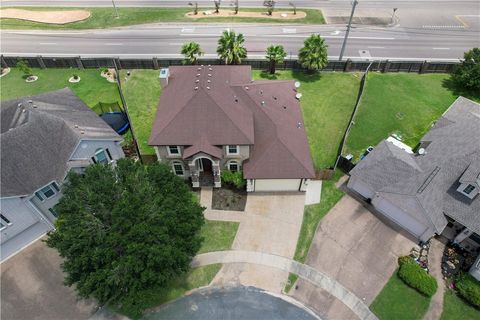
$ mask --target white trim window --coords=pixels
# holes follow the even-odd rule
[[[185,172],[184,171],[184,167],[182,163],[178,161],[174,161],[173,163],[172,161],[172,168],[174,173],[178,176],[184,176]]]
[[[0,230],[2,230],[6,228],[11,225],[12,225],[11,221],[6,217],[2,214],[0,214]]]
[[[238,162],[239,161],[233,160],[228,162],[227,167],[229,171],[234,172],[240,171],[240,166]]]
[[[95,155],[96,156],[92,157],[92,161],[95,163],[108,164],[112,159],[111,155],[108,149],[103,149],[101,148],[96,150]]]
[[[58,193],[59,193],[60,189],[57,183],[56,182],[52,182],[52,183],[42,188],[35,192],[35,196],[42,202],[53,197],[54,196]]]
[[[475,190],[475,186],[471,184],[469,184],[463,189],[463,193],[468,194],[466,195],[470,195],[472,192],[473,191]]]
[[[227,145],[226,149],[227,155],[238,155],[239,153],[239,146],[237,145]]]
[[[180,146],[167,146],[167,151],[169,156],[181,156]]]

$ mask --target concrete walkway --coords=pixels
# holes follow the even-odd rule
[[[311,180],[308,184],[306,192],[305,203],[305,205],[317,204],[320,203],[321,198],[322,182],[321,180]]]
[[[445,289],[445,283],[442,272],[441,267],[442,258],[445,247],[445,245],[441,242],[436,239],[432,239],[428,257],[429,260],[430,274],[434,276],[437,281],[438,285],[438,289],[432,298],[427,312],[424,317],[424,320],[437,320],[441,317],[443,310],[443,304]]]
[[[351,309],[353,313],[361,319],[365,319],[372,320],[377,318],[369,309],[365,303],[335,280],[323,273],[307,265],[305,265],[291,259],[276,255],[251,251],[223,251],[211,252],[199,255],[194,258],[191,264],[192,267],[197,267],[219,263],[225,264],[238,263],[245,263],[266,266],[297,274],[301,278],[306,280],[318,287],[328,292]]]

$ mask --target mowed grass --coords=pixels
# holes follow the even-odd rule
[[[196,268],[185,274],[171,281],[163,287],[144,291],[145,292],[140,293],[136,302],[143,310],[156,307],[167,302],[178,298],[184,295],[188,291],[197,288],[209,285],[222,266],[221,264],[214,264]],[[133,319],[137,319],[142,316],[135,310],[130,309],[125,306],[116,306],[114,305],[109,307],[115,311],[123,314]]]
[[[452,290],[449,289],[445,292],[444,297],[443,312],[441,316],[441,320],[471,320],[480,319],[480,310],[472,306],[465,301],[461,298]]]
[[[356,162],[367,147],[376,145],[383,139],[394,133],[398,134],[408,146],[415,147],[423,135],[427,133],[431,126],[448,108],[458,96],[443,85],[450,76],[446,74],[420,74],[393,73],[387,74],[369,73],[363,98],[356,115],[352,128],[348,137],[344,154],[352,153]]]
[[[128,78],[126,81],[126,70],[120,70],[120,77],[122,85],[122,89],[127,106],[132,125],[140,151],[141,155],[155,155],[154,148],[148,145],[148,143],[161,93],[160,83],[158,78],[159,74],[159,70],[131,70]]]
[[[253,72],[253,79],[278,79],[282,80],[293,79],[298,81],[302,84],[298,91],[302,93],[301,106],[311,152],[315,168],[318,169],[333,167],[342,138],[350,119],[356,100],[359,88],[360,80],[360,75],[356,73],[321,73],[312,75],[290,70],[283,71],[279,71],[273,76],[267,73],[257,70]]]
[[[429,308],[430,299],[422,295],[415,290],[406,285],[397,275],[397,271],[396,270],[380,293],[370,306],[371,311],[381,320],[401,319],[402,320],[421,320]]]
[[[201,230],[201,235],[204,239],[204,240],[198,254],[215,251],[220,251],[227,250],[231,249],[239,224],[238,222],[232,222],[214,221],[206,220],[204,225]]]
[[[95,107],[99,102],[108,103],[116,102],[121,106],[121,101],[117,85],[116,83],[110,83],[104,78],[100,76],[101,69],[32,69],[34,74],[40,78],[36,81],[31,83],[27,83],[22,72],[16,68],[12,68],[10,73],[0,78],[0,100],[3,101],[30,95],[36,95],[68,87],[91,108],[100,113]],[[68,80],[73,74],[77,74],[82,80],[78,83],[69,83]]]
[[[81,9],[90,11],[91,16],[85,20],[81,21],[64,24],[53,24],[41,23],[16,19],[0,19],[2,29],[91,29],[109,28],[151,23],[170,22],[197,22],[206,23],[210,22],[225,23],[277,23],[300,24],[322,24],[326,22],[320,10],[312,9],[300,9],[307,14],[305,18],[291,20],[247,17],[207,17],[197,19],[186,17],[186,14],[193,11],[192,7],[185,6],[181,8],[160,8],[156,7],[118,8],[118,19],[113,8],[76,8],[54,7],[45,8],[31,7],[22,7],[21,9],[40,11]],[[260,8],[240,8],[240,11],[247,12],[264,12],[267,10]],[[199,16],[204,11],[208,10],[212,11],[214,8],[199,8]]]

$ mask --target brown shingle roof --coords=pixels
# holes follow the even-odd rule
[[[185,151],[184,158],[202,151],[217,157],[221,150],[215,146],[226,145],[252,145],[249,159],[244,164],[244,178],[251,179],[311,178],[315,176],[299,103],[295,96],[296,92],[293,81],[251,81],[251,66],[223,66],[205,67],[189,66],[187,67],[171,67],[169,82],[162,95],[149,143],[153,145],[181,145],[188,146]]]

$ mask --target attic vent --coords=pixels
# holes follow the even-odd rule
[[[275,96],[272,97],[274,98],[272,99],[277,100],[277,97]]]
[[[195,85],[194,90],[198,90],[198,86],[196,86]]]
[[[209,77],[211,77],[213,75],[209,73],[208,76]]]
[[[77,128],[78,128],[78,125],[75,124],[74,127]]]
[[[198,74],[195,76],[199,77],[200,75],[200,73],[196,73]]]
[[[199,67],[196,69],[200,71],[200,70],[203,68]]]
[[[210,87],[208,86],[205,88],[208,90],[210,90]]]
[[[23,108],[22,113],[25,113],[26,111],[26,109],[24,109]]]
[[[265,101],[261,101],[261,105],[264,106],[265,106]]]
[[[197,83],[201,80],[197,79],[196,78],[195,83]]]
[[[19,108],[23,107],[22,106],[22,103],[18,103],[17,106]]]
[[[214,70],[210,67],[207,69],[210,71]]]
[[[211,80],[207,80],[207,83],[211,83]]]
[[[32,108],[37,108],[37,105],[35,104],[31,105],[34,107]]]
[[[247,86],[246,85],[245,90],[249,90],[249,87]]]
[[[33,102],[33,100],[28,100],[28,103],[32,104]]]
[[[301,128],[302,126],[301,122],[298,122],[297,124],[297,128]]]
[[[83,134],[86,132],[83,130],[81,130],[80,133]]]

